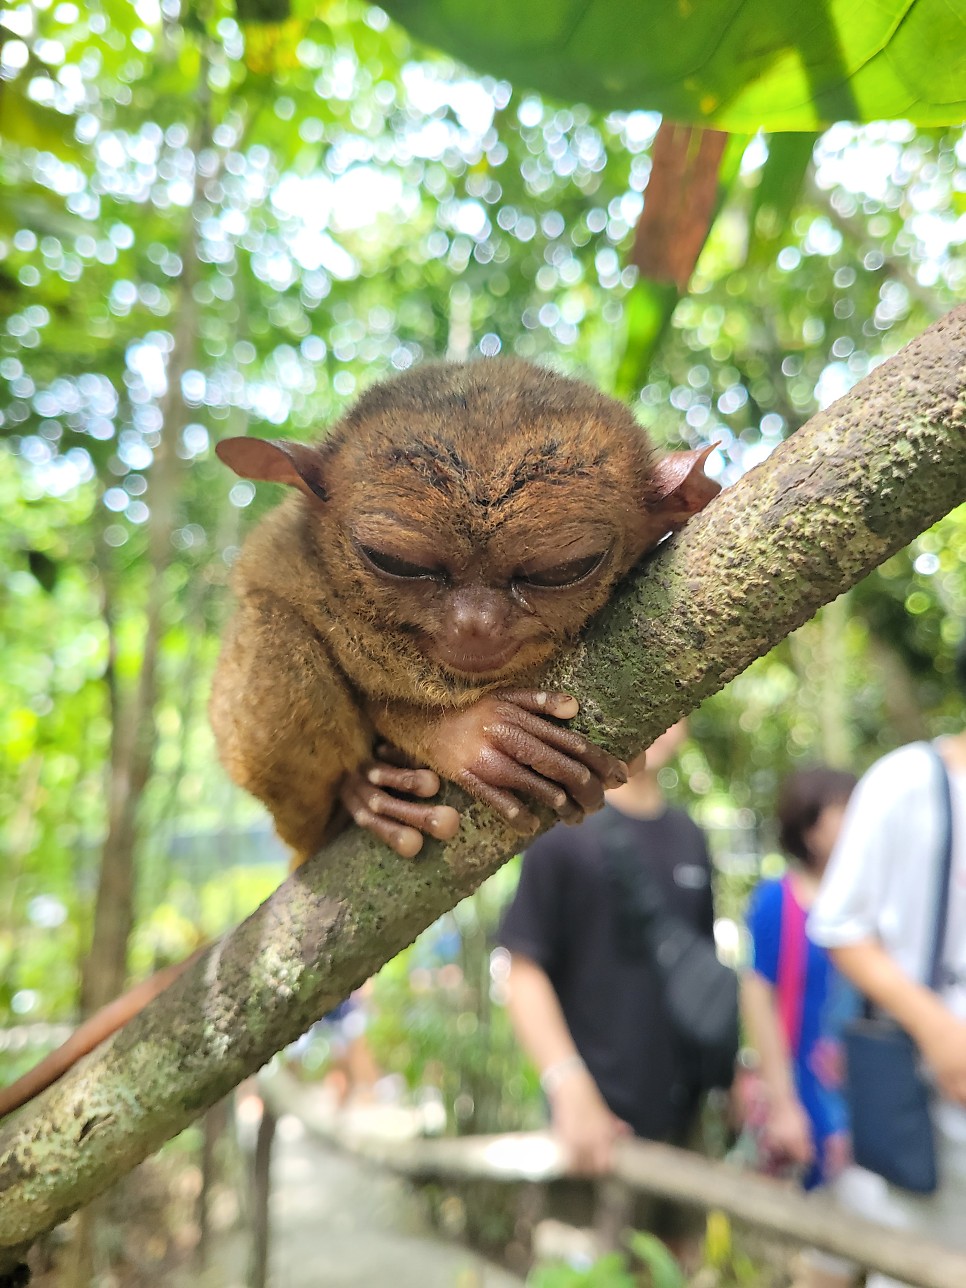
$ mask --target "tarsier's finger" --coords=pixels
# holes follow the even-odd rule
[[[421,797],[433,797],[440,791],[440,779],[434,771],[427,769],[400,768],[381,760],[362,769],[362,776],[370,783],[397,792],[403,792]]]
[[[539,820],[510,792],[485,781],[470,771],[464,771],[457,777],[458,784],[472,796],[490,807],[503,818],[517,831],[526,835],[532,835],[539,826]]]
[[[421,832],[440,840],[450,840],[457,834],[460,824],[460,815],[456,809],[450,806],[429,806],[388,796],[389,805],[382,805],[378,811],[381,816],[391,818],[418,828]]]
[[[604,784],[605,788],[610,789],[620,786],[628,781],[628,768],[626,762],[614,756],[581,735],[577,734],[578,739],[582,739],[583,745],[575,747],[573,754],[585,764]],[[569,729],[561,732],[574,732]]]
[[[349,811],[355,823],[370,832],[404,858],[414,858],[423,847],[423,835],[415,829],[402,826],[372,813],[364,806]]]
[[[554,810],[569,822],[575,813],[575,807],[561,783],[533,771],[529,766],[526,755],[505,754],[500,745],[500,734],[504,735],[511,744],[513,729],[495,726],[489,730],[490,745],[482,750],[476,764],[475,771],[480,778],[494,785],[510,789],[515,793],[519,791]],[[575,767],[584,774],[590,773],[581,766]],[[516,730],[522,739],[530,736]],[[535,749],[538,742],[533,739]]]
[[[579,704],[573,696],[559,691],[529,690],[499,692],[499,697],[539,716],[551,716],[558,719],[570,719],[578,714]]]
[[[584,763],[603,783],[606,788],[617,787],[626,782],[628,776],[626,764],[592,742],[584,735],[574,730],[560,726],[531,713],[529,707],[517,701],[521,693],[500,694],[502,702],[515,704],[516,712],[512,717],[519,726],[560,751]]]
[[[558,808],[556,812],[561,821],[569,825],[573,825],[582,822],[585,818],[587,812],[569,797],[568,797],[565,805]]]
[[[430,806],[396,797],[372,785],[361,775],[354,775],[342,786],[341,799],[355,822],[371,831],[405,857],[411,857],[420,851],[424,834],[443,840],[451,840],[458,830],[460,821],[458,812],[450,806]]]
[[[508,722],[487,726],[487,738],[513,761],[520,772],[506,785],[528,792],[562,814],[570,794],[583,811],[599,809],[604,800],[604,789],[599,779],[583,764],[546,743],[542,736]],[[528,765],[535,775],[522,767]]]

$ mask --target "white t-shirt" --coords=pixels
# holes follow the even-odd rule
[[[866,773],[853,793],[837,843],[808,920],[808,935],[819,945],[835,948],[875,937],[906,974],[920,982],[927,982],[937,891],[941,817],[938,775],[934,757],[925,743],[913,743],[885,756]],[[953,849],[944,966],[951,979],[942,989],[943,1000],[955,1015],[966,1020],[966,773],[950,774],[953,808]],[[944,1101],[937,1112],[937,1125],[954,1138],[966,1141],[966,1109]]]

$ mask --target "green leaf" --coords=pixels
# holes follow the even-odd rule
[[[799,199],[817,136],[813,134],[779,133],[768,138],[768,157],[763,168],[750,213],[749,224],[751,230],[748,253],[750,259],[760,244],[770,244],[787,229],[793,208]]]
[[[679,1264],[663,1242],[654,1235],[644,1231],[635,1231],[628,1237],[628,1248],[649,1270],[651,1288],[685,1288],[685,1280]]]
[[[679,292],[673,284],[656,283],[641,278],[628,294],[624,303],[626,337],[624,350],[619,361],[615,379],[615,390],[619,396],[627,398],[646,381],[654,355],[664,335],[679,299]]]
[[[598,0],[538,0],[523,7],[514,0],[494,0],[485,6],[467,5],[464,0],[386,0],[382,7],[421,38],[477,68],[566,101],[582,100],[603,110],[640,108],[659,111],[676,121],[717,126],[730,131],[810,131],[837,120],[909,119],[920,125],[959,124],[966,116],[966,10],[945,0],[880,0],[874,5],[858,5],[852,0],[815,0],[808,5],[779,0],[707,0],[670,4]]]

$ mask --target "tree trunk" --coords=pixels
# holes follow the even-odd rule
[[[618,754],[630,755],[966,497],[966,307],[960,307],[868,377],[850,395],[812,420],[654,554],[546,680],[580,696],[580,728]],[[417,862],[407,863],[353,828],[289,878],[248,920],[208,951],[145,1011],[0,1131],[0,1272],[13,1265],[36,1237],[103,1190],[302,1032],[500,866],[517,849],[518,837],[485,809],[448,786],[442,795],[464,808],[461,832],[448,846],[430,842]]]
[[[263,1102],[252,1161],[251,1183],[252,1195],[252,1240],[247,1288],[267,1288],[271,1231],[270,1199],[271,1195],[271,1159],[277,1124],[273,1109]]]
[[[177,453],[188,414],[181,395],[181,377],[194,363],[198,329],[194,288],[198,268],[195,211],[200,194],[201,170],[196,163],[194,198],[186,214],[180,249],[183,270],[179,286],[174,344],[167,372],[167,388],[162,408],[162,432],[150,473],[150,512],[147,529],[149,578],[145,633],[140,672],[135,692],[126,697],[117,681],[109,661],[108,677],[112,714],[112,736],[108,789],[108,828],[102,849],[90,951],[83,972],[81,1008],[85,1015],[108,1003],[123,990],[126,976],[127,946],[134,919],[134,859],[138,836],[138,814],[143,793],[150,779],[157,738],[153,712],[157,701],[159,656],[169,607],[164,578],[173,554],[172,542],[184,464]],[[201,58],[198,85],[199,111],[194,143],[195,158],[210,141],[207,59]],[[114,616],[109,576],[104,579],[105,615],[111,639]]]

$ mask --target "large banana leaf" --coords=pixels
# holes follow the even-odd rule
[[[681,122],[711,125],[733,132],[813,130],[832,121],[907,118],[921,125],[956,124],[966,119],[966,0],[529,0],[490,0],[480,5],[461,0],[382,0],[382,7],[415,34],[481,70],[568,101],[581,100],[602,109],[649,109]]]

